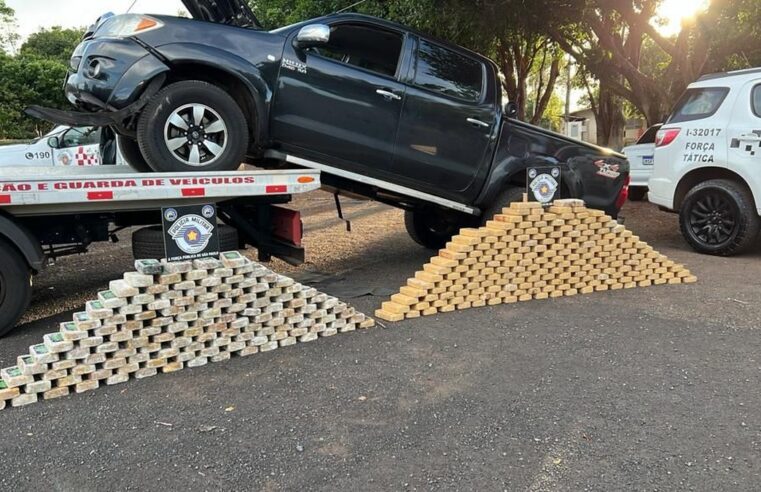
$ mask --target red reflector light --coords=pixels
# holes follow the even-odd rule
[[[203,188],[184,188],[180,191],[182,191],[182,196],[184,197],[199,196],[205,196],[205,189]]]
[[[113,191],[105,191],[101,192],[87,192],[87,200],[109,200],[113,199]]]
[[[285,185],[270,185],[266,186],[266,193],[287,193],[287,186]]]
[[[629,194],[629,185],[631,180],[631,176],[627,176],[625,180],[624,184],[615,203],[616,208],[620,210],[623,206],[628,198]]]
[[[661,147],[666,146],[670,144],[677,138],[680,133],[680,128],[670,128],[668,129],[662,129],[657,132],[656,139],[656,147]]]
[[[10,204],[11,202],[11,195],[0,195],[0,204]]]

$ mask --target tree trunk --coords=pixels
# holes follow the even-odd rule
[[[605,82],[600,82],[599,100],[597,106],[598,110],[597,119],[597,143],[601,146],[619,149],[623,147],[623,138],[625,122],[621,108],[621,101],[609,88]]]

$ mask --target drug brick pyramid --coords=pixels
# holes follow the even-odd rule
[[[601,211],[586,208],[582,200],[559,200],[546,209],[538,202],[515,202],[480,228],[463,229],[396,294],[375,313],[376,317],[389,321],[395,321],[474,307],[582,294],[663,284],[693,283],[697,280],[684,266],[671,261]]]
[[[218,259],[205,259],[188,262],[166,263],[153,260],[136,261],[137,272],[127,272],[122,279],[111,282],[108,290],[98,293],[98,299],[86,303],[86,310],[74,314],[73,321],[62,323],[58,332],[45,335],[42,343],[30,347],[29,353],[18,357],[17,365],[0,370],[0,410],[9,405],[18,406],[96,389],[102,384],[112,385],[126,382],[133,377],[138,379],[226,360],[234,356],[246,356],[341,333],[374,326],[374,321],[335,298],[275,273],[236,252],[226,252]]]

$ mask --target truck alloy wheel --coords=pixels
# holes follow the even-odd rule
[[[218,113],[211,108],[201,103],[195,103],[182,106],[174,111],[166,122],[164,130],[164,142],[177,159],[184,161],[188,166],[204,166],[212,163],[220,157],[227,146],[228,140],[228,133],[227,126]]]
[[[747,189],[732,180],[710,180],[698,185],[687,194],[680,212],[680,227],[683,235],[689,244],[698,252],[717,255],[727,256],[743,252],[754,243],[759,231],[759,219],[752,199]]]
[[[245,156],[249,142],[248,123],[238,103],[227,93],[218,87],[203,81],[182,81],[167,86],[154,96],[142,112],[137,126],[137,139],[142,155],[153,170],[159,172],[228,171],[238,169]]]

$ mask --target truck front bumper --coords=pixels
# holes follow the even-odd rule
[[[62,125],[73,126],[90,126],[99,127],[115,125],[120,125],[129,117],[139,112],[163,85],[166,76],[162,75],[153,79],[148,85],[137,101],[120,110],[109,110],[107,105],[103,102],[102,112],[84,112],[70,111],[33,105],[26,108],[25,113],[29,116]],[[89,100],[96,104],[100,102],[91,95]]]
[[[36,106],[31,106],[25,111],[28,115],[56,123],[71,126],[96,126],[119,125],[127,118],[139,112],[147,102],[162,86],[169,68],[147,47],[130,38],[98,38],[84,41],[76,48],[71,59],[64,89],[67,100],[83,112],[61,110]]]

